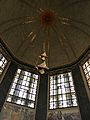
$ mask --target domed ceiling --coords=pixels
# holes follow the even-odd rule
[[[7,47],[12,53],[15,57],[24,62],[35,66],[38,64],[38,59],[41,54],[45,51],[48,57],[46,63],[47,61],[47,66],[50,68],[60,66],[71,63],[79,58],[83,52],[87,49],[90,44],[90,0],[0,0],[0,36]]]

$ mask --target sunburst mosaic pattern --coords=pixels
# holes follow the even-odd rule
[[[42,46],[39,51],[37,57],[33,58],[34,64],[35,66],[38,60],[38,56],[45,51],[47,54],[48,58],[47,63],[49,67],[50,61],[51,50],[50,52],[52,39],[52,34],[55,34],[56,38],[57,41],[60,46],[68,61],[69,62],[71,58],[70,57],[68,50],[66,46],[69,46],[69,48],[72,52],[72,56],[75,58],[77,58],[77,54],[70,41],[67,34],[69,33],[65,32],[64,33],[64,29],[70,28],[82,34],[83,34],[89,38],[90,38],[90,34],[83,28],[90,29],[90,25],[82,20],[74,19],[74,17],[68,17],[62,14],[60,16],[60,13],[56,10],[52,8],[52,4],[50,0],[48,2],[47,0],[43,2],[44,1],[39,1],[38,5],[37,2],[38,1],[31,2],[33,1],[23,0],[19,0],[19,4],[22,5],[24,4],[24,6],[33,11],[32,14],[33,15],[28,15],[16,17],[13,16],[12,18],[4,21],[0,23],[0,26],[6,26],[1,28],[4,28],[0,31],[0,35],[2,36],[7,33],[14,30],[15,29],[24,28],[23,30],[21,29],[21,31],[24,37],[22,41],[19,44],[15,53],[18,54],[18,53],[23,47],[27,42],[27,46],[23,51],[21,57],[22,58],[23,58],[30,47],[32,48],[34,43],[38,40],[41,33],[42,32],[44,33],[45,37],[42,41],[40,41]],[[90,3],[90,1],[89,0],[83,1],[85,0],[77,0],[71,1],[67,3],[65,2],[67,1],[63,0],[61,1],[63,2],[59,3],[60,9],[62,8],[62,12],[69,9],[74,7],[74,8],[79,5],[82,4]],[[46,5],[43,7],[42,3]],[[32,27],[33,25],[35,27]],[[28,29],[28,30],[26,29],[27,27]],[[59,27],[59,32],[58,30]],[[32,28],[32,31],[31,29]]]

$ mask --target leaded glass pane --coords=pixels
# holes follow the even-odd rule
[[[9,102],[15,103],[20,105],[24,105],[28,107],[34,108],[35,106],[35,102],[37,87],[38,79],[38,75],[30,73],[30,72],[19,69],[18,68],[16,75],[15,75],[13,83],[7,99],[8,103]]]
[[[0,75],[1,75],[5,68],[7,64],[7,60],[6,59],[3,55],[3,54],[0,53]]]
[[[73,81],[71,72],[66,73],[52,76],[50,76],[50,98],[49,107],[50,109],[61,108],[68,107],[77,106],[77,102],[75,92]]]
[[[83,67],[82,65],[85,75],[89,88],[90,88],[90,58],[83,64]]]

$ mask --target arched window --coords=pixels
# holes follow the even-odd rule
[[[76,98],[75,91],[73,83],[72,75],[71,72],[67,72],[69,73],[65,73],[56,75],[50,76],[50,95],[49,100],[50,98],[49,103],[49,108],[51,109],[60,108],[64,108],[68,107],[77,106],[77,102]]]
[[[39,76],[37,74],[33,74],[30,72],[19,69],[18,69],[14,78],[14,80],[10,91],[7,99],[8,102],[16,103],[17,104],[22,105],[33,108],[35,107],[35,102],[37,89],[37,85]]]
[[[82,68],[83,66],[83,72],[84,70],[85,77],[87,81],[87,83],[90,89],[90,58],[83,64]]]
[[[0,53],[0,77],[3,72],[6,66],[8,61],[7,60],[3,55],[4,54]]]

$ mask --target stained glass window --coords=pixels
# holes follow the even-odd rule
[[[36,74],[33,74],[30,72],[19,69],[18,68],[16,75],[15,75],[13,83],[7,99],[8,102],[16,103],[17,104],[22,105],[33,108],[35,107],[35,102],[37,89],[38,77],[40,77]]]
[[[49,107],[50,109],[61,108],[76,106],[77,106],[77,100],[76,98],[74,86],[71,72],[67,72],[69,73],[57,74],[59,75],[50,76],[50,95],[49,100],[50,98]]]
[[[90,88],[90,58],[83,64],[83,67],[82,65],[85,75],[89,88]]]
[[[5,68],[7,64],[7,61],[5,57],[4,57],[2,53],[0,53],[0,77]]]

